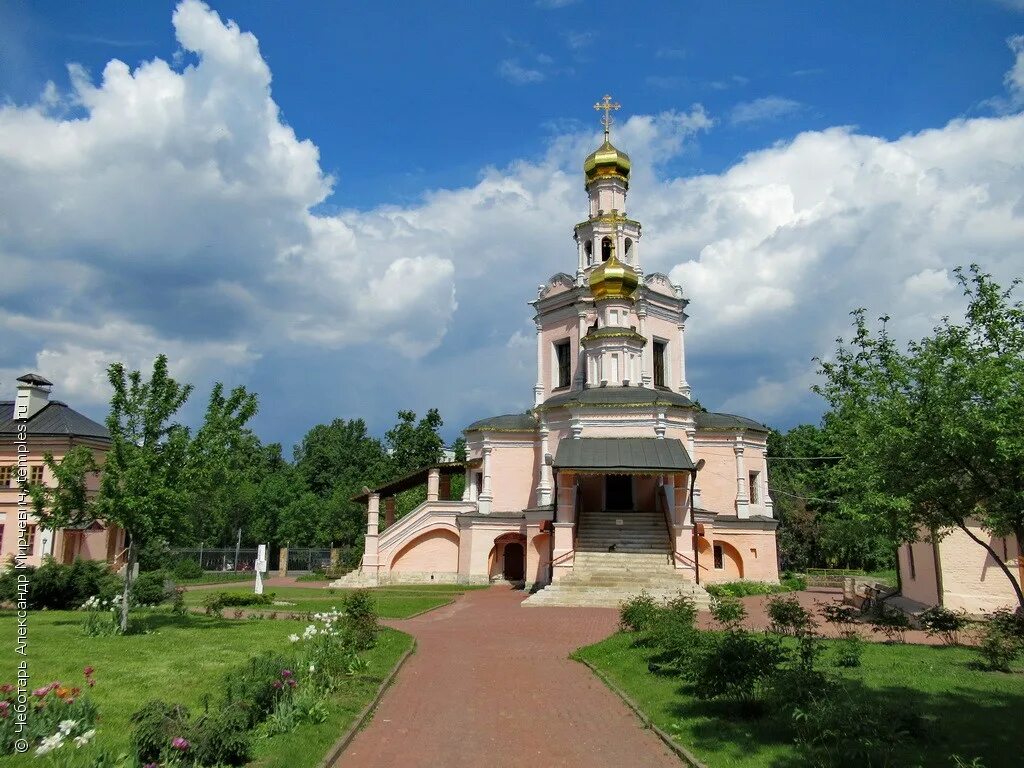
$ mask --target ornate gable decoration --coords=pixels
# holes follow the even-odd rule
[[[649,288],[658,292],[675,296],[677,298],[682,298],[682,290],[680,286],[673,284],[668,276],[663,273],[658,272],[654,272],[647,275],[644,279],[644,284]]]
[[[539,287],[538,294],[538,298],[542,299],[554,293],[560,293],[571,289],[575,287],[575,279],[571,276],[563,272],[551,276],[547,282]]]

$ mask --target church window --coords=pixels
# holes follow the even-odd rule
[[[561,388],[570,386],[571,367],[570,350],[570,344],[568,340],[556,343],[555,347],[558,369],[558,380],[557,387]]]
[[[724,554],[723,547],[719,544],[715,544],[713,547],[713,555],[714,569],[719,570],[724,569]]]
[[[614,327],[618,326],[618,310],[610,310],[609,317],[609,325]]]
[[[34,465],[30,467],[30,474],[29,483],[35,485],[43,483],[43,465]]]
[[[35,543],[37,526],[34,524],[30,524],[25,527],[24,535],[26,543],[26,552],[30,555],[34,553],[34,549]]]
[[[13,466],[0,466],[0,488],[6,488],[11,486],[13,480],[14,470]]]
[[[748,497],[751,504],[760,504],[759,483],[759,474],[756,470],[749,472],[749,493]]]
[[[593,244],[591,240],[587,240],[584,247],[586,258],[586,262],[588,265],[593,264]]]
[[[908,565],[911,579],[916,581],[916,569],[915,565],[913,547],[913,543],[907,545],[908,561]]]
[[[624,257],[627,262],[631,261],[632,255],[632,247],[633,243],[631,238],[626,238],[624,242]]]
[[[604,237],[601,242],[601,257],[602,261],[606,261],[610,258],[612,251],[612,242],[610,237]]]
[[[665,362],[666,342],[660,341],[654,341],[653,348],[653,365],[654,385],[661,387],[666,386],[665,369]]]
[[[613,383],[618,383],[619,379],[619,356],[616,354],[612,354],[610,358],[610,370],[609,381]]]

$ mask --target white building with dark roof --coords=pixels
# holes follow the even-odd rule
[[[113,564],[117,562],[124,547],[124,533],[120,529],[97,522],[78,528],[53,531],[42,528],[31,512],[31,503],[22,489],[22,481],[29,484],[51,484],[55,482],[43,458],[47,453],[59,462],[73,446],[86,446],[91,450],[98,465],[102,463],[111,441],[107,428],[61,402],[51,398],[52,383],[38,374],[30,373],[18,378],[15,400],[0,401],[0,563],[6,566],[17,558],[29,565],[39,565],[47,555],[67,564],[78,558],[105,560]],[[98,475],[88,479],[92,493],[98,491],[99,479]],[[29,513],[24,520],[18,518],[27,509]]]

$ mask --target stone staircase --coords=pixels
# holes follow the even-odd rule
[[[671,599],[681,593],[690,597],[700,607],[707,607],[711,599],[705,590],[673,567],[671,560],[671,548],[664,515],[654,512],[588,512],[581,515],[578,531],[572,572],[526,599],[523,606],[560,606],[617,607],[628,598],[645,591],[657,600]]]

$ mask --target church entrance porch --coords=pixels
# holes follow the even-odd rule
[[[504,563],[503,576],[508,581],[522,581],[524,577],[524,557],[523,546],[517,542],[509,542],[504,547]]]
[[[634,509],[633,486],[633,477],[625,474],[611,474],[604,476],[605,492],[605,506],[606,510],[623,511]]]

